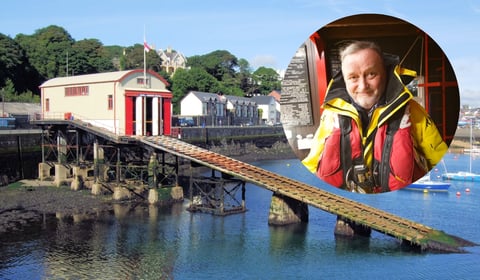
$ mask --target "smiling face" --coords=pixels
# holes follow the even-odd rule
[[[355,102],[363,108],[367,110],[371,109],[378,101],[385,90],[386,80],[386,73],[384,64],[382,59],[378,52],[369,48],[359,50],[344,56],[342,62],[342,70],[347,92]]]

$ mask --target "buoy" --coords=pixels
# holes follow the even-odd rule
[[[465,191],[467,192],[470,192],[470,189],[468,188],[467,187]]]
[[[289,162],[288,164],[287,162],[287,166],[290,166]]]
[[[462,194],[460,192],[456,192],[456,196],[460,196]]]

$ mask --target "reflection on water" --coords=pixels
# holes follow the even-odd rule
[[[102,279],[127,279],[132,278],[136,275],[142,275],[148,279],[160,279],[169,278],[173,271],[176,252],[176,247],[175,229],[168,225],[161,226],[162,220],[159,215],[168,215],[173,223],[184,210],[183,204],[177,204],[170,208],[163,208],[141,205],[134,206],[117,204],[114,208],[113,215],[106,213],[94,219],[66,219],[55,217],[49,217],[45,223],[41,225],[43,229],[32,228],[29,232],[7,240],[2,240],[0,272],[1,278],[17,278],[23,276],[33,279],[42,274],[44,278],[71,279],[97,278]],[[41,255],[31,255],[31,252],[41,253]],[[20,247],[19,251],[12,249]]]
[[[103,278],[107,276],[111,279],[128,278],[135,275],[142,275],[162,278],[172,273],[174,265],[172,255],[176,254],[173,248],[168,248],[165,242],[159,242],[160,233],[157,225],[159,209],[154,207],[115,205],[114,210],[114,215],[101,217],[97,220],[86,220],[76,223],[58,221],[55,228],[55,232],[47,245],[45,260],[45,277],[74,278],[98,277]],[[146,222],[142,227],[137,223],[132,223],[136,220]],[[177,210],[178,206],[171,210]]]
[[[294,224],[285,226],[269,226],[270,242],[270,248],[273,255],[277,252],[281,252],[285,250],[292,251],[294,250],[303,251],[305,250],[306,242],[306,236],[308,224],[306,223],[302,223],[298,224]]]
[[[336,238],[333,233],[336,216],[309,207],[309,222],[285,227],[268,226],[268,214],[272,193],[247,183],[247,212],[223,217],[199,213],[191,213],[186,210],[188,201],[169,207],[119,204],[114,207],[112,213],[101,213],[94,217],[86,216],[64,217],[60,214],[46,217],[40,224],[32,226],[21,233],[4,236],[0,243],[0,279],[220,279],[309,279],[313,278],[358,279],[387,276],[391,279],[417,279],[421,274],[425,278],[444,279],[467,279],[472,275],[479,275],[478,259],[480,255],[480,247],[468,248],[469,254],[420,254],[403,250],[398,240],[374,231],[370,238]],[[470,193],[457,197],[454,190],[446,194],[425,194],[417,192],[401,191],[378,195],[362,195],[340,193],[370,205],[480,243],[478,237],[480,230],[478,215],[480,208],[480,186],[474,185]],[[284,175],[306,179],[307,175],[293,162],[275,161],[265,163],[266,170],[281,170]],[[331,191],[331,186],[318,186]]]

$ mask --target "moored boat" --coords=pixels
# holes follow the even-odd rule
[[[467,181],[480,182],[480,174],[472,173],[474,172],[462,171],[458,171],[460,172],[446,173],[442,174],[442,178],[443,180],[462,181]]]
[[[430,173],[427,173],[426,175],[417,181],[405,187],[404,189],[409,190],[414,190],[427,192],[447,192],[451,184],[448,182],[439,181],[431,180],[430,175]]]
[[[442,179],[444,180],[461,181],[467,181],[480,182],[480,174],[479,174],[472,172],[472,164],[473,154],[478,148],[473,145],[473,123],[471,123],[470,126],[470,145],[471,149],[465,149],[465,151],[468,151],[469,155],[469,170],[467,171],[449,172],[442,174]]]

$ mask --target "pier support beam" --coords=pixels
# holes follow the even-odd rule
[[[71,190],[78,191],[78,190],[82,190],[84,186],[83,177],[80,175],[74,175],[74,178],[72,182],[71,183]]]
[[[131,193],[126,187],[118,186],[113,188],[113,192],[112,199],[116,201],[128,200],[132,198],[132,194]]]
[[[150,204],[154,204],[171,201],[178,202],[183,201],[183,188],[179,186],[175,186],[173,187],[167,187],[156,189],[149,189],[148,198],[149,205]]]
[[[159,164],[158,160],[157,159],[157,155],[156,153],[152,153],[150,156],[150,157],[147,169],[148,179],[148,187],[151,189],[155,189],[158,187],[157,178],[157,172]]]
[[[39,176],[39,180],[43,181],[47,180],[50,176],[51,165],[48,164],[44,162],[40,162],[38,165]]]
[[[308,205],[295,199],[278,194],[274,193],[272,196],[268,221],[269,225],[285,225],[304,222],[308,222]]]
[[[338,236],[351,237],[358,236],[362,236],[369,237],[371,233],[371,228],[355,223],[355,222],[337,215],[337,219],[334,231],[334,234]]]
[[[94,195],[99,195],[103,194],[102,185],[100,183],[96,182],[94,183],[93,184],[91,189],[91,193]]]
[[[187,210],[194,212],[198,211],[212,214],[222,216],[231,214],[242,213],[246,211],[245,202],[245,181],[232,178],[226,174],[224,174],[220,177],[216,177],[212,169],[212,177],[206,177],[190,178],[190,204]],[[238,197],[237,192],[241,190],[241,197]]]
[[[59,187],[66,182],[67,176],[69,172],[69,169],[63,164],[55,164],[55,177],[54,182],[57,187]]]
[[[88,177],[88,173],[89,169],[86,167],[76,166],[72,166],[73,176],[81,176],[82,178],[86,178]]]
[[[94,172],[94,184],[93,182],[91,193],[94,195],[98,195],[102,193],[102,185],[101,183],[105,181],[105,167],[104,152],[103,148],[99,145],[97,141],[95,141],[93,146],[94,158],[94,166],[93,164]]]

